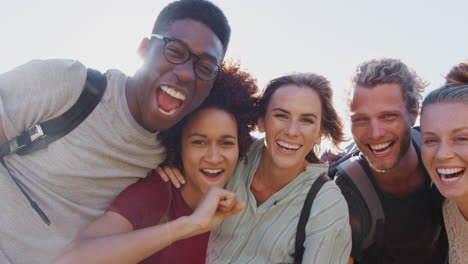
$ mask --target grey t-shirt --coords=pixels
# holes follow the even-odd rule
[[[109,70],[107,74],[108,85],[102,100],[86,120],[70,133],[49,145],[47,149],[40,150],[26,156],[10,155],[5,160],[8,167],[24,188],[50,218],[52,224],[47,226],[29,204],[4,168],[0,167],[0,263],[50,263],[63,248],[90,222],[103,213],[113,199],[127,186],[146,175],[149,170],[156,168],[165,156],[163,147],[156,139],[156,133],[150,133],[136,123],[129,111],[125,93],[126,75],[116,70]],[[6,137],[10,139],[34,124],[58,116],[70,108],[79,97],[86,78],[86,69],[80,62],[69,60],[53,60],[41,61],[35,60],[0,75],[0,112]]]

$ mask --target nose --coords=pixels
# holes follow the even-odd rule
[[[440,160],[445,160],[449,159],[453,157],[453,153],[452,149],[450,145],[444,142],[442,142],[437,146],[436,158]]]
[[[219,147],[215,145],[213,145],[208,147],[206,154],[204,158],[207,162],[214,164],[221,162],[223,159],[221,151]]]
[[[369,125],[367,133],[369,138],[372,139],[378,139],[382,137],[384,135],[385,131],[381,124],[378,121],[372,120]]]
[[[173,71],[174,73],[177,77],[180,82],[185,83],[194,81],[196,79],[196,75],[194,69],[194,64],[193,59],[191,59],[187,61],[187,62],[179,64],[174,65]]]
[[[285,134],[292,137],[297,136],[299,131],[298,127],[298,123],[294,120],[290,120],[287,124],[287,125],[284,131],[285,131]]]

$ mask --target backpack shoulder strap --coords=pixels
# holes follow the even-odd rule
[[[11,173],[4,160],[4,157],[12,153],[16,153],[20,155],[25,155],[39,149],[45,148],[50,143],[66,135],[80,124],[94,109],[101,99],[107,86],[107,81],[106,76],[95,70],[87,69],[87,77],[85,85],[81,94],[77,101],[71,108],[61,115],[53,119],[35,125],[29,129],[24,131],[18,136],[4,143],[0,147],[0,162],[6,169],[14,182],[29,202],[32,207],[46,224],[50,226],[51,222],[45,213],[40,207],[28,194]]]
[[[377,193],[374,187],[366,173],[364,169],[358,161],[359,157],[355,156],[341,163],[337,167],[338,171],[344,175],[350,178],[361,194],[363,198],[366,203],[367,208],[372,218],[372,225],[369,233],[365,237],[361,246],[362,248],[366,248],[370,246],[376,239],[376,230],[381,227],[376,226],[378,222],[384,222],[385,217],[382,205]]]
[[[20,135],[5,143],[1,147],[0,156],[3,157],[11,153],[16,153],[20,155],[26,155],[36,150],[44,148],[52,142],[57,140],[70,132],[78,126],[94,109],[101,99],[107,86],[107,80],[105,75],[93,69],[87,69],[87,78],[82,92],[80,96],[73,106],[60,116],[41,123],[36,124],[29,129],[22,132]]]
[[[324,173],[318,177],[312,185],[306,197],[299,219],[296,233],[295,248],[294,259],[294,263],[297,264],[302,263],[302,260],[305,248],[304,247],[304,243],[306,235],[305,230],[310,214],[313,202],[316,196],[323,185],[328,181],[330,181],[329,177]]]
[[[419,127],[416,127],[411,129],[411,137],[412,141],[416,144],[417,147],[420,151],[422,144],[422,138],[420,130],[419,132]]]

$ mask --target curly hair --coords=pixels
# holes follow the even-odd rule
[[[257,115],[256,112],[258,101],[254,96],[258,90],[256,80],[248,73],[240,70],[240,63],[226,62],[222,65],[223,71],[218,76],[209,95],[201,105],[196,109],[171,128],[161,132],[158,137],[162,142],[166,149],[167,154],[166,159],[163,163],[163,166],[168,166],[175,167],[182,170],[181,149],[181,140],[183,129],[191,118],[198,112],[204,109],[213,108],[222,110],[230,114],[235,118],[238,132],[239,159],[243,158],[248,150],[253,141],[250,133],[255,127]]]
[[[263,92],[259,97],[259,116],[265,116],[267,108],[272,96],[280,87],[291,84],[303,87],[308,87],[316,91],[320,99],[322,107],[322,114],[321,131],[324,137],[329,139],[336,148],[340,143],[344,141],[343,125],[341,120],[334,108],[332,102],[333,91],[332,90],[329,82],[325,77],[312,73],[298,73],[280,77],[272,80],[269,82]],[[313,163],[319,163],[320,160],[313,149],[306,157],[307,161]]]
[[[428,84],[421,79],[412,69],[398,59],[386,58],[380,58],[378,59],[372,59],[364,62],[357,67],[352,78],[352,85],[354,89],[358,86],[369,88],[375,87],[375,86],[380,84],[395,83],[400,85],[403,97],[406,103],[407,110],[411,112],[419,108],[419,102],[422,98],[421,94]]]
[[[201,0],[179,0],[181,1],[176,1],[169,4],[161,10],[157,18],[153,27],[152,33],[158,33],[177,20],[190,19],[197,21],[207,26],[214,32],[221,42],[225,53],[229,43],[231,31],[228,21],[221,9],[209,1]]]
[[[454,66],[446,76],[446,84],[439,88],[434,90],[427,95],[422,104],[421,114],[423,113],[424,109],[430,105],[434,104],[443,103],[461,103],[468,104],[468,61],[466,61],[461,63]]]

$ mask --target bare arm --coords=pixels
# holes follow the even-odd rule
[[[170,222],[134,231],[130,222],[125,218],[119,214],[112,212],[108,212],[91,224],[79,234],[78,238],[69,245],[60,257],[55,263],[136,263],[152,255],[176,241],[207,232],[215,228],[226,218],[240,211],[244,208],[243,204],[237,202],[235,194],[214,186],[210,189],[203,200],[191,216],[184,216]]]

